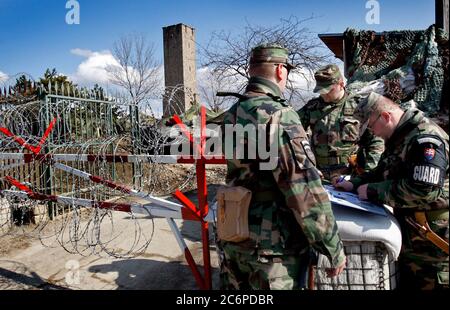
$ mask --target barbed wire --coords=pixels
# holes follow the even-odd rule
[[[21,235],[39,239],[42,244],[49,247],[60,246],[69,252],[85,256],[105,254],[117,258],[133,257],[144,252],[151,242],[154,234],[154,217],[144,208],[143,214],[133,212],[133,208],[121,213],[103,206],[143,205],[149,202],[132,196],[123,190],[95,182],[85,177],[83,173],[114,184],[123,185],[136,192],[166,197],[177,189],[184,190],[195,189],[195,167],[191,165],[165,165],[153,161],[129,162],[128,155],[164,155],[173,141],[166,126],[167,117],[155,115],[151,102],[137,106],[129,105],[119,97],[96,93],[84,93],[80,90],[48,85],[39,87],[44,96],[21,104],[14,104],[14,94],[8,94],[9,98],[4,97],[0,109],[0,127],[12,134],[0,133],[0,237],[7,235]],[[185,95],[186,90],[178,87],[165,89],[159,99],[165,98],[169,104],[164,108],[176,111],[184,111],[179,95],[180,91]],[[44,143],[40,144],[42,156],[35,156],[29,149],[42,142],[46,127],[54,117],[56,122]],[[12,185],[8,177],[18,181],[20,185]],[[27,190],[35,194],[27,194]]]

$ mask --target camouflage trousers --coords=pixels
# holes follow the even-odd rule
[[[398,288],[408,290],[441,290],[449,288],[449,256],[431,257],[423,253],[420,254],[407,251],[403,251],[399,260],[400,264],[400,284]]]
[[[247,249],[231,244],[227,244],[223,246],[223,256],[221,259],[221,269],[220,273],[221,289],[234,290],[289,290],[304,289],[304,282],[301,275],[306,274],[307,262],[305,267],[304,257],[300,255],[278,255],[274,256],[258,255],[255,249]]]
[[[400,262],[400,289],[411,290],[440,290],[449,288],[448,276],[449,272],[449,267],[448,260],[446,262],[431,264],[422,264],[420,265],[413,261],[407,261],[403,259]]]
[[[449,256],[443,251],[429,241],[418,235],[415,231],[411,229],[409,225],[405,225],[403,217],[398,217],[399,221],[402,225],[403,244],[399,261],[400,273],[400,283],[399,288],[409,290],[440,290],[449,288]],[[443,219],[439,220],[429,221],[430,227],[440,236],[448,240],[448,235],[449,231],[448,220]]]

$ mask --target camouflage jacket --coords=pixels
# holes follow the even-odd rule
[[[440,236],[448,240],[449,229],[448,222],[449,211],[448,207],[449,191],[449,137],[440,127],[424,116],[422,112],[416,109],[410,109],[403,115],[397,128],[386,143],[386,150],[382,155],[377,167],[371,171],[351,180],[355,189],[362,184],[368,183],[367,192],[369,200],[394,206],[394,213],[401,226],[403,243],[401,261],[415,276],[411,283],[422,288],[432,288],[435,280],[441,285],[448,285],[448,255],[421,235],[406,221],[407,217],[413,218],[413,211],[425,211],[428,223],[432,230]]]
[[[343,98],[338,103],[327,103],[320,97],[310,100],[303,108],[298,111],[302,123],[305,129],[311,128],[311,145],[317,161],[317,165],[319,169],[323,169],[337,165],[346,165],[350,155],[357,154],[358,162],[359,166],[367,170],[375,168],[384,149],[384,141],[380,138],[373,135],[367,130],[360,139],[359,134],[359,121],[353,115],[358,102],[358,97],[346,92]]]
[[[229,109],[224,120],[224,124],[261,125],[267,128],[279,124],[268,143],[277,142],[276,154],[278,158],[273,169],[265,170],[260,169],[260,159],[239,159],[235,156],[231,159],[227,159],[227,181],[229,185],[244,186],[252,191],[252,199],[249,211],[250,247],[255,246],[261,255],[281,255],[295,252],[299,253],[311,246],[329,258],[333,266],[338,266],[344,259],[343,245],[338,234],[337,227],[328,196],[322,185],[315,163],[314,156],[309,147],[306,135],[297,113],[281,99],[281,94],[277,85],[263,78],[251,78],[243,98]],[[237,142],[245,145],[249,143],[247,136],[243,141]],[[236,149],[236,141],[233,141],[233,148]]]
[[[422,209],[435,209],[441,207],[442,199],[448,200],[449,190],[449,181],[448,177],[449,167],[449,138],[443,129],[424,116],[423,112],[416,109],[409,109],[403,116],[393,134],[386,143],[386,150],[382,155],[378,165],[375,169],[358,177],[351,179],[355,189],[362,184],[368,183],[368,198],[373,201],[387,204],[394,207]],[[448,201],[446,205],[448,210]]]

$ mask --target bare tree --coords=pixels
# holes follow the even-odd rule
[[[229,32],[222,31],[213,33],[210,41],[206,47],[202,49],[203,56],[204,60],[203,65],[212,69],[220,76],[224,78],[236,77],[240,77],[245,79],[235,79],[242,82],[236,85],[235,91],[239,91],[243,89],[248,79],[249,53],[254,46],[265,43],[276,43],[289,49],[290,53],[290,61],[299,68],[293,71],[291,76],[293,79],[288,82],[288,100],[297,97],[303,100],[303,92],[306,90],[295,86],[295,80],[304,79],[310,82],[314,71],[320,66],[331,60],[331,54],[324,49],[322,44],[315,34],[310,31],[304,24],[315,17],[300,20],[293,16],[288,19],[281,19],[279,24],[274,26],[269,26],[251,25],[248,21],[243,31],[236,35]]]
[[[113,50],[113,55],[119,64],[110,66],[106,69],[110,74],[112,83],[123,88],[130,96],[132,103],[138,104],[150,98],[154,93],[159,85],[158,74],[158,64],[154,56],[154,44],[148,43],[143,35],[135,35],[130,35],[124,36],[114,43]]]
[[[140,124],[139,105],[151,99],[157,89],[159,84],[157,63],[154,56],[154,44],[149,44],[143,35],[132,34],[124,36],[114,43],[113,50],[113,55],[119,64],[107,67],[107,70],[110,74],[112,83],[123,88],[130,97],[131,104],[129,110],[131,123]],[[143,129],[135,126],[131,126],[131,136],[132,150],[134,154],[139,154],[142,149],[142,138]],[[142,164],[137,164],[133,163],[133,184],[137,187],[142,186],[142,179],[141,177],[143,169]]]
[[[200,71],[198,75],[198,89],[201,100],[207,104],[214,112],[218,112],[227,108],[233,101],[230,97],[221,97],[215,95],[219,91],[236,91],[232,87],[238,84],[235,77],[229,77],[222,75],[218,72],[214,70],[211,70],[207,67],[203,67]]]

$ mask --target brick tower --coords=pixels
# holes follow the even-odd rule
[[[168,26],[163,28],[164,56],[164,70],[166,91],[163,102],[164,117],[171,116],[175,113],[181,114],[188,110],[197,98],[196,75],[195,31],[192,27],[182,24]]]

